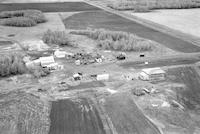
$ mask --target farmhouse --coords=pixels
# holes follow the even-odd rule
[[[41,66],[44,67],[46,67],[51,64],[55,63],[54,57],[53,56],[49,56],[47,57],[40,57]]]
[[[141,74],[140,72],[139,78],[143,80],[156,81],[166,80],[165,79],[165,71],[158,67],[159,68],[154,68],[142,69]]]

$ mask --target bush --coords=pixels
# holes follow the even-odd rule
[[[77,46],[77,44],[69,39],[69,35],[67,34],[63,31],[55,31],[47,30],[44,34],[42,38],[42,40],[46,43],[50,45],[52,44],[56,44],[62,46],[69,46],[73,47]]]
[[[0,13],[0,19],[8,18],[17,17],[22,17],[24,14],[25,13],[21,10],[17,11],[4,11]]]
[[[39,23],[43,23],[47,21],[45,17],[41,11],[37,10],[19,10],[17,11],[4,11],[0,13],[1,24],[9,26],[26,27],[34,26]]]
[[[118,0],[120,1],[115,1],[111,3],[107,3],[109,4],[107,6],[117,10],[133,10],[136,4],[136,1],[132,0]]]
[[[2,21],[2,25],[9,26],[24,27],[28,27],[35,26],[37,23],[33,20],[29,18],[25,17],[12,17],[14,18],[9,18],[5,19]]]
[[[12,75],[21,74],[25,73],[27,70],[27,69],[22,59],[24,59],[21,57],[23,56],[18,53],[11,53],[9,54],[4,54],[6,55],[1,54],[0,57],[0,77],[4,77]]]
[[[128,33],[124,32],[120,32],[108,31],[101,29],[97,30],[87,30],[73,31],[70,33],[74,34],[83,35],[88,36],[88,37],[98,41],[97,47],[104,49],[116,50],[123,51],[150,51],[155,47],[155,43],[149,40],[141,38],[135,35]]]
[[[112,3],[108,3],[107,6],[117,10],[134,10],[138,12],[145,12],[149,10],[147,9],[177,9],[192,8],[196,8],[200,7],[200,1],[198,0],[150,0],[146,1],[142,0],[120,0],[116,1],[112,1]]]
[[[43,23],[47,21],[44,15],[41,11],[37,10],[26,10],[24,13],[24,17],[26,17],[32,19],[37,23]]]
[[[134,11],[137,12],[149,12],[150,11],[148,7],[149,6],[135,6]]]
[[[33,74],[34,77],[39,78],[44,77],[50,74],[50,72],[47,68],[43,68],[40,66],[35,66],[31,68],[30,67],[29,71],[32,75]]]

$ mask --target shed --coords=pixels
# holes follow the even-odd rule
[[[82,76],[82,73],[75,73],[73,76],[73,77],[75,81],[80,80],[81,80]]]
[[[99,74],[101,75],[97,75],[96,79],[99,81],[108,80],[109,78],[109,74]]]
[[[55,63],[54,57],[53,56],[49,56],[47,57],[40,57],[41,66],[44,67],[46,67],[51,64]]]
[[[152,81],[157,80],[155,81],[160,80],[165,80],[165,71],[163,70],[159,67],[155,68],[152,68],[142,69],[141,74],[140,72],[139,78],[143,80],[148,80]]]
[[[58,58],[65,58],[66,52],[64,51],[56,50],[54,53],[54,55]]]

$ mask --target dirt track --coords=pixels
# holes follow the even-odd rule
[[[197,56],[196,58],[192,57],[184,57],[182,58],[172,58],[162,59],[158,60],[156,59],[141,61],[131,62],[127,62],[119,64],[121,67],[126,68],[131,68],[140,69],[147,68],[160,67],[167,66],[182,65],[193,64],[199,61],[199,59]],[[145,64],[145,61],[148,61],[148,64]]]
[[[104,130],[102,122],[100,118],[99,114],[94,106],[91,105],[87,99],[80,99],[80,101],[74,102],[73,101],[68,99],[69,100],[61,100],[57,102],[53,102],[50,116],[51,120],[51,125],[49,134],[105,134],[105,130]]]

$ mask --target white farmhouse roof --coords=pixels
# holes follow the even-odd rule
[[[142,69],[142,72],[144,72],[149,75],[156,74],[164,74],[166,72],[159,67],[155,67],[157,68],[152,68]]]
[[[49,65],[53,63],[55,63],[54,57],[53,56],[50,56],[46,57],[40,57],[41,66],[44,66],[42,67]]]

